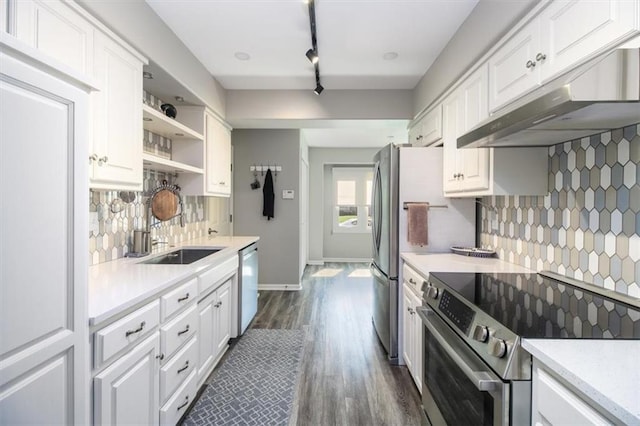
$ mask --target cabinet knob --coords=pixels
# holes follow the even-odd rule
[[[101,165],[107,162],[108,161],[108,157],[106,156],[102,156],[104,157],[100,157],[98,161],[99,161],[99,165]]]
[[[535,58],[538,62],[542,61],[546,59],[546,55],[542,53],[538,53]]]
[[[156,356],[156,359],[163,360],[165,356],[164,354],[160,354]]]
[[[92,154],[94,155],[89,156],[89,163],[90,165],[93,161],[97,161],[98,160],[98,156],[96,154]]]
[[[412,278],[410,278],[409,280],[409,284],[410,283],[415,285],[416,283],[414,279]]]
[[[419,141],[423,139],[423,137],[424,136],[420,135],[416,137],[416,140]]]
[[[531,69],[533,69],[536,65],[536,63],[530,60],[526,62],[526,68]]]
[[[225,181],[221,181],[220,183],[219,181],[219,185],[226,185],[226,182]]]

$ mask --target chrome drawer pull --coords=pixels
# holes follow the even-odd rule
[[[190,328],[188,324],[185,329],[181,331],[180,331],[176,334],[179,336],[188,332]]]
[[[185,407],[189,404],[189,396],[186,396],[185,398],[185,402],[179,406],[177,407],[177,411],[178,411]]]
[[[185,293],[187,294],[183,297],[178,298],[177,302],[181,302],[185,300],[189,299],[190,295],[189,293]]]
[[[138,328],[134,330],[130,330],[126,331],[126,337],[130,336],[130,335],[138,333],[142,331],[146,323],[143,321]]]
[[[187,360],[185,364],[182,368],[178,369],[177,372],[178,374],[182,372],[183,371],[187,370],[189,367],[189,361]]]

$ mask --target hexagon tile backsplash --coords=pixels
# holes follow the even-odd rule
[[[495,250],[500,258],[536,270],[549,270],[635,297],[640,297],[640,124],[549,147],[549,193],[545,196],[495,196],[482,198],[480,240],[482,247]]]
[[[100,191],[92,190],[89,199],[90,203],[89,210],[91,215],[97,216],[97,224],[90,225],[89,240],[89,264],[92,265],[124,257],[132,245],[132,236],[133,230],[144,229],[146,222],[145,210],[147,206],[146,201],[150,192],[161,184],[165,178],[171,184],[173,177],[167,174],[144,169],[144,192],[135,192],[135,201],[121,204],[122,210],[116,213],[112,211],[112,205],[120,205],[118,191]],[[151,230],[151,237],[170,244],[174,244],[200,237],[205,236],[208,228],[205,197],[197,196],[182,196],[185,212],[185,228],[181,227],[178,218],[152,225]],[[166,249],[165,243],[155,246],[156,251]]]

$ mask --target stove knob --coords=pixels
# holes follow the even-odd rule
[[[482,343],[487,342],[487,340],[489,336],[489,330],[487,326],[481,325],[476,325],[473,332],[473,339]]]
[[[427,296],[433,299],[437,299],[439,295],[439,290],[438,288],[434,286],[430,286],[427,291]]]
[[[488,353],[496,357],[501,358],[505,356],[507,352],[507,346],[506,342],[502,339],[493,337],[489,340]]]

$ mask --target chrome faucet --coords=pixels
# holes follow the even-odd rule
[[[151,245],[154,246],[161,244],[169,244],[168,241],[161,241],[157,238],[155,238],[151,240]]]

